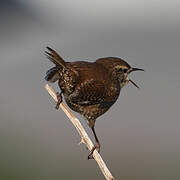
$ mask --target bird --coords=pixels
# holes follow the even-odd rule
[[[56,109],[58,109],[60,104],[63,100],[63,96],[70,109],[82,115],[87,121],[89,126],[92,130],[95,140],[94,146],[88,155],[88,159],[93,159],[93,153],[95,149],[99,152],[100,150],[100,143],[95,131],[95,123],[97,118],[107,112],[117,100],[120,94],[121,89],[125,86],[130,82],[131,83],[138,88],[140,87],[127,76],[132,72],[137,71],[144,71],[144,69],[136,68],[131,67],[127,62],[122,59],[118,57],[108,57],[100,58],[93,62],[81,61],[68,62],[63,59],[56,51],[49,47],[47,47],[45,54],[50,61],[54,63],[55,66],[49,69],[46,73],[45,80],[51,83],[55,83],[57,80],[60,90],[57,94],[58,101],[56,105]]]

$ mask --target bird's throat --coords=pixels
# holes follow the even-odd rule
[[[128,84],[129,82],[129,78],[127,76],[125,79],[121,80],[120,86],[121,88]]]

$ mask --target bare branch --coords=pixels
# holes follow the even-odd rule
[[[76,118],[66,105],[62,102],[60,105],[61,108],[71,121],[76,128],[79,133],[81,137],[81,141],[80,144],[82,143],[86,144],[86,145],[90,151],[93,147],[93,144],[85,130],[78,119]],[[100,155],[97,151],[98,150],[94,150],[93,155],[93,156],[100,168],[103,174],[107,180],[114,180],[114,179],[111,173],[108,169],[106,165]],[[53,98],[57,103],[57,96],[55,91],[54,91],[47,83],[45,87],[48,92]]]

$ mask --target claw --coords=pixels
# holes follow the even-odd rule
[[[98,143],[96,143],[90,152],[88,156],[88,160],[91,159],[95,159],[93,157],[93,153],[95,149],[99,152],[98,153],[100,152],[100,144]]]
[[[62,91],[61,93],[57,93],[57,100],[58,100],[56,104],[56,107],[54,108],[59,109],[59,107],[62,102]]]

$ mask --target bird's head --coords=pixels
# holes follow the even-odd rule
[[[118,58],[113,62],[114,66],[113,64],[114,68],[113,66],[113,72],[116,76],[118,78],[120,85],[121,88],[128,84],[130,81],[135,87],[139,88],[137,84],[132,81],[128,76],[131,72],[138,71],[144,71],[143,69],[137,68],[132,68],[128,63],[123,60],[119,58]]]
[[[120,86],[121,88],[126,85],[130,82],[135,86],[138,88],[139,88],[132,80],[128,78],[128,76],[131,72],[136,71],[144,71],[143,69],[137,68],[133,68],[125,61],[120,58],[116,57],[107,57],[105,58],[101,58],[96,61],[96,63],[103,65],[111,74],[112,75],[119,80]]]

